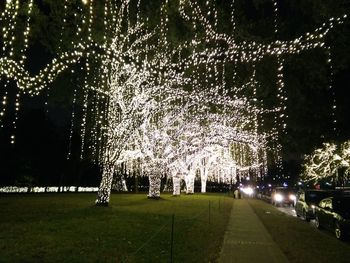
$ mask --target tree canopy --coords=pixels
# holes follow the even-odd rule
[[[107,156],[102,153],[111,146],[120,156],[130,138],[137,139],[131,132],[141,128],[146,116],[150,116],[149,131],[171,133],[160,127],[169,113],[163,109],[190,106],[184,121],[223,132],[229,123],[233,129],[231,142],[242,143],[249,134],[257,134],[252,147],[230,148],[234,152],[242,152],[234,162],[254,166],[254,159],[262,161],[264,154],[260,152],[253,153],[256,145],[266,143],[268,167],[288,166],[288,162],[300,162],[304,153],[309,153],[323,142],[331,140],[340,141],[348,139],[349,125],[347,121],[349,98],[346,88],[349,68],[349,21],[343,16],[349,12],[349,2],[339,0],[332,4],[321,1],[278,1],[264,0],[232,1],[139,1],[77,1],[30,0],[21,2],[14,0],[1,3],[2,49],[0,67],[3,87],[0,92],[3,98],[1,122],[1,143],[6,149],[2,154],[8,174],[1,183],[6,184],[23,179],[27,172],[11,172],[16,158],[27,161],[30,150],[38,151],[38,158],[52,160],[42,152],[56,152],[61,171],[50,179],[41,179],[46,172],[37,164],[24,164],[39,184],[78,182],[86,169],[95,170],[96,166],[88,163],[102,164]],[[41,150],[27,143],[30,135],[22,129],[39,117],[44,120],[36,125],[39,132],[47,135],[52,147]],[[211,126],[219,115],[224,126]],[[278,176],[283,181],[288,174],[280,170]],[[53,134],[58,134],[60,143],[54,140]],[[15,142],[14,138],[19,138],[14,146],[8,142]],[[236,117],[224,119],[224,115]],[[89,179],[85,183],[97,182]],[[275,179],[276,174],[269,173]],[[36,144],[41,144],[39,137]]]

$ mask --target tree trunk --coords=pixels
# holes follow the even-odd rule
[[[138,174],[135,170],[134,172],[134,176],[135,182],[134,180],[135,184],[135,190],[134,188],[135,193],[138,193],[138,183],[139,185],[138,180]]]
[[[200,168],[201,184],[201,193],[206,193],[206,186],[208,174],[208,167],[210,163],[211,162],[206,162],[204,158],[202,164]]]
[[[176,176],[173,176],[173,195],[176,196],[180,196],[181,190],[181,180],[179,176],[178,175],[174,175]]]
[[[187,176],[186,181],[186,194],[193,194],[194,192],[194,178],[195,180],[194,176]]]
[[[206,193],[206,186],[207,178],[203,178],[202,176],[201,181],[201,193]]]
[[[122,182],[122,189],[124,192],[128,192],[128,187],[127,189],[126,181],[123,175]]]
[[[113,165],[105,165],[103,171],[102,177],[100,185],[95,203],[98,206],[108,206],[110,198],[112,182],[113,180],[113,171],[114,173]]]
[[[201,191],[202,193],[206,193],[206,185],[207,181],[208,173],[207,169],[203,168],[202,170],[201,168]]]
[[[157,173],[151,173],[153,174],[149,175],[149,191],[148,198],[157,199],[161,198],[160,197],[161,180],[161,176]]]

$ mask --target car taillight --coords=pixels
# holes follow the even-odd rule
[[[296,196],[294,194],[290,194],[289,197],[290,200],[295,201],[296,200]]]

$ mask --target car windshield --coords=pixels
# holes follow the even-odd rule
[[[283,194],[287,194],[293,192],[289,189],[283,188],[279,188],[275,190],[277,191],[275,192]]]
[[[304,201],[316,204],[320,202],[323,199],[330,196],[332,194],[328,192],[318,192],[314,191],[316,192],[306,192],[305,196],[306,200]]]

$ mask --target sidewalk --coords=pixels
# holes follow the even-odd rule
[[[220,263],[251,263],[255,262],[262,263],[288,263],[287,259],[276,243],[274,242],[262,223],[256,215],[248,203],[246,199],[237,199],[232,202],[234,202],[227,229],[224,237],[224,241],[219,260]]]

